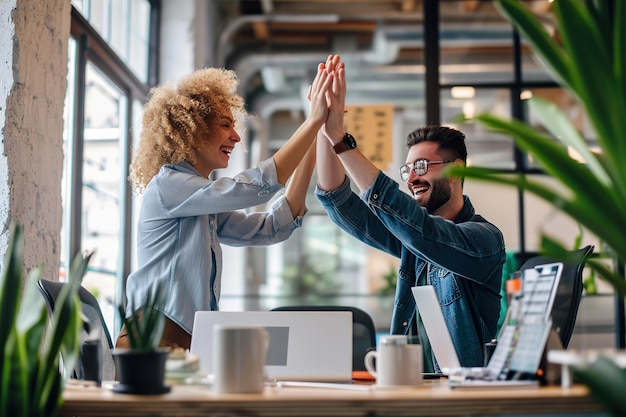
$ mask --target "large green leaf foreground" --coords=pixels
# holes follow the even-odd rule
[[[550,35],[539,20],[518,0],[497,0],[496,5],[547,66],[559,82],[576,97],[585,110],[595,132],[600,149],[599,153],[590,152],[585,141],[562,112],[552,104],[538,99],[530,99],[529,106],[548,133],[543,133],[519,121],[502,119],[486,114],[478,116],[478,121],[493,130],[510,135],[520,148],[530,153],[547,172],[561,183],[565,193],[529,180],[522,175],[504,175],[494,170],[471,167],[464,169],[451,168],[448,173],[514,186],[532,193],[557,207],[594,234],[609,247],[611,254],[620,265],[626,263],[626,130],[626,1],[559,0],[552,2],[558,34]],[[575,370],[576,379],[588,386],[596,399],[614,416],[626,416],[626,403],[623,398],[626,387],[626,370],[619,368],[613,361],[602,357],[595,362]],[[626,287],[623,276],[592,257],[587,263],[622,296],[626,295]],[[542,238],[542,251],[556,257],[564,253],[565,245],[544,234]],[[585,163],[576,162],[568,155],[568,147],[576,151]]]
[[[583,106],[597,135],[600,153],[591,153],[584,139],[567,118],[555,105],[537,98],[529,99],[529,108],[540,120],[548,135],[517,120],[507,120],[487,114],[477,115],[477,120],[492,130],[510,135],[518,146],[532,155],[549,175],[558,180],[566,191],[559,191],[520,175],[503,175],[500,171],[474,167],[460,169],[451,167],[450,173],[513,186],[529,191],[560,209],[603,241],[620,263],[626,262],[626,166],[626,67],[626,2],[616,0],[612,20],[607,1],[596,2],[579,0],[557,1],[553,3],[558,36],[551,36],[537,18],[518,0],[498,0],[496,4],[504,15],[508,18],[565,88],[569,90]],[[621,294],[626,294],[626,285],[622,276],[595,259],[590,259],[588,265],[593,268]],[[564,253],[565,247],[548,236],[543,236],[543,251],[556,255]],[[581,163],[571,158],[567,148],[575,150],[585,162]]]
[[[0,343],[2,349],[2,359],[0,363],[0,415],[16,417],[53,417],[57,415],[62,399],[64,379],[60,371],[60,354],[62,354],[65,369],[73,369],[79,352],[78,335],[81,325],[81,314],[78,290],[91,255],[84,258],[79,254],[71,264],[69,278],[70,285],[65,286],[57,299],[54,313],[50,320],[43,298],[37,288],[37,281],[41,274],[41,268],[33,269],[26,280],[23,295],[21,291],[23,276],[22,269],[23,231],[21,226],[14,223],[11,226],[9,244],[5,260],[0,289]]]

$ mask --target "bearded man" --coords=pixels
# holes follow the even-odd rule
[[[390,334],[416,334],[424,350],[424,372],[442,372],[432,351],[410,288],[419,285],[432,285],[437,295],[461,365],[471,367],[484,365],[484,345],[496,336],[500,308],[502,269],[506,257],[504,239],[499,229],[477,214],[468,196],[463,194],[463,178],[440,175],[446,164],[466,164],[467,154],[464,133],[452,128],[443,126],[426,126],[411,132],[407,138],[408,153],[405,165],[400,167],[400,177],[408,187],[409,193],[400,190],[399,184],[375,167],[356,147],[357,140],[343,130],[343,109],[331,109],[328,120],[318,135],[317,152],[318,181],[315,194],[334,223],[360,241],[401,259],[398,275]],[[360,189],[360,196],[351,191],[350,180]]]

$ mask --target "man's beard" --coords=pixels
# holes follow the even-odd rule
[[[431,187],[431,193],[429,197],[428,201],[425,206],[429,214],[433,214],[440,208],[450,200],[451,196],[451,189],[449,179],[445,178],[438,178],[433,181]]]

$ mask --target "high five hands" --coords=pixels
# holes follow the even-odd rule
[[[322,130],[327,139],[333,144],[333,138],[336,140],[344,135],[343,120],[345,105],[346,86],[345,79],[345,65],[340,59],[340,55],[329,55],[325,63],[318,64],[318,72],[311,86],[309,86],[307,97],[311,103],[311,116],[315,118],[324,111],[326,111],[325,120]],[[322,107],[320,101],[323,94],[326,104],[325,108]],[[314,111],[319,112],[314,115]]]

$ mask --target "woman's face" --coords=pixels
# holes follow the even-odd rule
[[[230,159],[230,155],[236,144],[240,141],[240,137],[236,131],[233,117],[230,114],[218,117],[211,122],[209,126],[209,137],[199,141],[200,144],[196,150],[196,161],[194,168],[205,177],[208,177],[212,170],[226,168]]]

